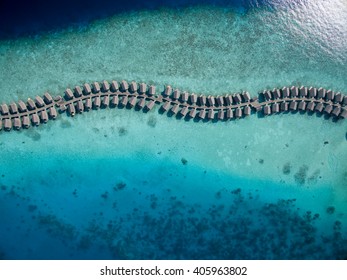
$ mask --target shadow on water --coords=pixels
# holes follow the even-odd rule
[[[140,10],[154,10],[162,8],[182,8],[195,5],[208,5],[234,7],[243,9],[250,6],[253,1],[239,0],[225,1],[227,0],[155,0],[150,1],[128,0],[76,0],[72,1],[68,0],[53,1],[38,0],[26,1],[4,0],[0,2],[0,10],[3,11],[0,21],[0,39],[12,39],[19,36],[36,35],[46,31],[58,30],[72,26],[82,26],[91,21],[111,16],[116,14]]]

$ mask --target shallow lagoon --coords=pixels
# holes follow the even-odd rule
[[[64,116],[38,128],[1,134],[1,188],[0,192],[1,228],[0,257],[7,259],[100,259],[185,259],[189,258],[218,259],[327,259],[346,258],[347,164],[346,122],[337,122],[314,115],[284,114],[263,118],[256,116],[229,122],[211,123],[184,121],[162,115],[155,110],[146,114],[124,109],[106,109],[87,113],[71,118]],[[47,90],[54,94],[61,94],[66,87],[102,79],[124,79],[156,83],[160,88],[167,84],[197,93],[216,94],[248,90],[254,95],[261,89],[287,85],[304,85],[329,88],[346,93],[347,47],[341,38],[346,38],[345,26],[347,7],[343,2],[327,3],[325,9],[308,1],[306,6],[266,6],[248,10],[203,6],[177,10],[138,11],[105,19],[83,27],[27,38],[0,42],[1,77],[7,82],[0,85],[2,101],[7,102],[40,94]],[[306,21],[313,8],[316,13],[330,13],[332,21]],[[331,45],[322,36],[328,34]]]

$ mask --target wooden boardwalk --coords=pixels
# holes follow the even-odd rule
[[[289,111],[298,111],[328,115],[335,119],[347,119],[347,96],[342,94],[321,88],[307,87],[284,87],[280,89],[266,90],[252,98],[248,92],[213,96],[200,95],[174,89],[168,85],[159,93],[155,86],[141,83],[123,81],[119,82],[115,81],[110,82],[106,81],[93,83],[66,89],[63,96],[56,96],[46,93],[42,96],[37,96],[33,99],[29,98],[26,102],[21,101],[0,105],[0,130],[9,131],[13,129],[17,130],[39,125],[57,117],[62,114],[66,114],[71,117],[84,112],[101,108],[133,108],[137,110],[146,112],[158,106],[161,113],[166,113],[170,116],[178,116],[185,119],[199,119],[207,121],[224,121],[248,116],[255,113],[266,115]]]

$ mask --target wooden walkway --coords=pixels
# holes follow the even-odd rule
[[[280,89],[267,90],[252,98],[248,92],[212,96],[200,95],[174,89],[170,86],[166,86],[163,91],[158,92],[156,86],[133,82],[129,83],[124,80],[120,82],[114,81],[110,83],[106,81],[93,83],[66,89],[63,96],[54,96],[46,92],[43,96],[37,96],[33,99],[29,99],[25,102],[21,101],[0,105],[0,130],[9,131],[13,129],[18,130],[22,128],[27,128],[45,123],[52,119],[56,119],[61,113],[72,117],[76,114],[101,108],[132,108],[146,112],[158,105],[160,111],[171,116],[175,115],[185,119],[199,119],[209,121],[226,121],[232,119],[245,117],[258,112],[267,115],[290,111],[302,111],[320,114],[325,114],[335,119],[347,119],[347,96],[323,88],[305,87],[284,87]]]

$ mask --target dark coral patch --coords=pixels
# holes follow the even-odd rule
[[[116,191],[125,189],[126,185],[126,183],[122,181],[118,182],[115,186],[115,187],[112,188]]]
[[[124,136],[128,133],[127,129],[123,127],[119,127],[118,130],[119,137],[120,136]]]
[[[291,170],[291,164],[288,162],[284,164],[282,170],[283,174],[287,175],[290,174]]]
[[[35,212],[33,211],[37,210],[37,206],[35,205],[29,205],[28,208],[29,213],[30,212]]]
[[[327,206],[326,212],[331,215],[332,214],[335,212],[335,207],[333,206],[329,206],[328,208]]]
[[[153,128],[155,127],[157,122],[157,118],[154,116],[150,116],[147,121],[147,125]]]
[[[298,183],[300,185],[304,185],[306,181],[308,169],[309,169],[307,165],[302,165],[304,166],[301,166],[297,172],[296,174],[295,172],[294,178],[297,184]]]

